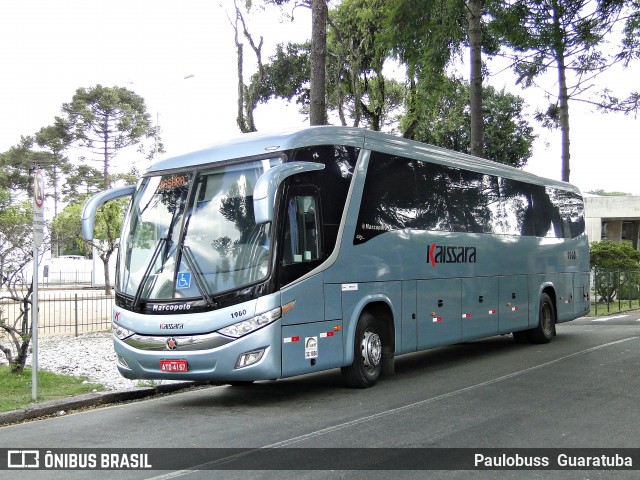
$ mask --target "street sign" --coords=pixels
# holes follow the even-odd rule
[[[44,225],[44,203],[45,195],[43,174],[41,170],[37,169],[34,176],[34,183],[33,196],[34,200],[33,211],[33,225],[34,243],[36,247],[40,247],[43,241]]]

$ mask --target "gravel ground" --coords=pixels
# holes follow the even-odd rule
[[[91,333],[74,336],[46,336],[38,338],[38,365],[40,369],[63,374],[86,377],[88,383],[98,383],[104,385],[106,390],[121,390],[149,385],[148,381],[126,379],[120,375],[116,367],[116,356],[113,348],[112,333],[104,333]],[[0,364],[8,364],[3,354],[0,360]],[[31,365],[31,353],[27,360],[27,364]],[[170,382],[164,381],[155,381],[154,384]]]

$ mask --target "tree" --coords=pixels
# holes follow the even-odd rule
[[[96,214],[94,233],[94,239],[86,242],[82,237],[80,219],[84,201],[79,201],[69,205],[55,218],[52,227],[53,232],[58,235],[62,244],[75,244],[86,256],[94,248],[97,252],[99,257],[103,263],[105,275],[105,294],[111,295],[111,283],[109,271],[110,256],[115,252],[119,244],[119,237],[128,200],[119,200],[109,202],[99,208]]]
[[[64,153],[73,140],[71,134],[70,129],[61,118],[57,117],[53,125],[41,128],[35,135],[35,141],[40,147],[48,149],[51,153],[51,182],[53,187],[54,213],[54,218],[58,213],[58,205],[61,200],[59,188],[60,178],[60,174],[67,175],[71,173],[72,167],[68,159]]]
[[[373,130],[380,130],[394,120],[393,116],[404,102],[404,86],[397,81],[384,78],[383,67],[388,58],[388,50],[380,34],[385,16],[385,0],[345,0],[329,12],[327,44],[326,81],[326,110],[338,116],[342,125],[365,126]],[[264,66],[264,75],[260,89],[260,101],[265,102],[274,97],[297,101],[308,112],[310,103],[311,49],[312,41],[302,44],[278,45],[276,53]]]
[[[520,168],[525,165],[532,154],[532,147],[535,136],[532,128],[523,116],[524,99],[489,86],[484,88],[483,101],[484,142],[483,149],[487,158],[505,164]],[[423,120],[415,129],[415,138],[420,141],[433,144],[464,153],[471,153],[471,114],[469,108],[470,87],[468,83],[455,79],[447,79],[436,93],[439,101],[428,111],[418,112]]]
[[[156,139],[156,127],[152,126],[143,98],[123,87],[115,87],[109,88],[98,85],[91,88],[79,88],[70,102],[62,105],[63,116],[61,120],[72,140],[70,144],[86,150],[90,156],[89,161],[100,161],[102,165],[102,189],[108,189],[111,184],[111,163],[119,151],[127,147],[138,145],[138,151],[144,153],[143,139]],[[153,158],[156,146],[155,142],[146,158]]]
[[[3,289],[0,293],[0,300],[9,300],[20,303],[19,312],[13,319],[7,318],[0,303],[0,351],[3,352],[9,363],[11,372],[20,373],[24,368],[28,354],[31,337],[31,325],[29,321],[29,314],[33,289],[32,281],[25,290],[21,287],[26,283],[25,268],[33,261],[32,229],[33,209],[31,200],[17,201],[15,195],[11,195],[7,189],[0,187],[0,283]]]
[[[514,69],[518,76],[518,82],[527,87],[535,85],[538,78],[552,68],[557,72],[557,93],[545,92],[555,99],[544,114],[539,114],[539,118],[546,120],[546,125],[561,128],[562,181],[570,181],[570,128],[569,101],[583,99],[594,78],[622,59],[621,55],[607,55],[604,48],[606,39],[616,24],[622,20],[621,14],[625,4],[637,3],[623,0],[514,0],[493,3],[492,13],[495,19],[491,26],[506,45],[514,50]]]
[[[254,112],[259,100],[259,90],[264,74],[264,70],[262,62],[262,55],[263,37],[260,37],[260,41],[256,43],[253,37],[248,30],[245,17],[252,5],[251,1],[246,2],[246,10],[244,13],[238,5],[238,1],[234,0],[234,12],[233,19],[228,15],[229,21],[234,31],[234,39],[237,55],[237,63],[238,93],[236,122],[241,132],[246,133],[257,131],[254,119]],[[247,40],[255,55],[258,66],[258,70],[252,77],[252,81],[250,85],[245,85],[244,78],[244,45],[240,40],[241,33]]]
[[[460,51],[466,36],[465,26],[468,22],[466,6],[462,0],[399,0],[390,4],[385,23],[384,33],[389,49],[407,67],[407,79],[408,89],[406,103],[406,113],[401,123],[402,135],[407,138],[415,138],[415,130],[423,120],[422,114],[429,111],[439,100],[434,93],[446,79],[445,69]]]

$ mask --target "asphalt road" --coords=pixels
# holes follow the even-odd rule
[[[133,452],[145,448],[164,448],[164,459],[176,458],[173,470],[117,472],[113,471],[11,472],[11,479],[32,478],[219,478],[226,479],[267,478],[356,478],[381,479],[428,478],[599,479],[639,477],[637,461],[634,471],[550,471],[546,470],[432,471],[381,470],[387,465],[398,465],[393,448],[466,448],[470,449],[549,448],[635,448],[640,446],[640,423],[638,416],[640,393],[640,318],[635,314],[594,319],[582,319],[558,326],[558,336],[548,345],[518,345],[507,335],[404,356],[396,359],[396,374],[363,391],[343,388],[338,370],[296,378],[237,387],[225,386],[208,388],[34,422],[0,428],[0,448],[126,448]],[[178,448],[300,448],[301,460],[311,448],[335,448],[328,452],[318,450],[332,466],[330,454],[355,461],[367,455],[372,457],[370,471],[331,470],[261,471],[182,470],[183,465],[201,465],[201,456],[190,463]],[[248,465],[253,453],[236,455],[234,450],[223,451],[227,464]],[[342,450],[348,448],[364,448],[377,450]],[[428,454],[421,450],[408,450],[417,454]]]

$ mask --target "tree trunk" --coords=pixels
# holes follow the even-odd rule
[[[104,156],[103,179],[103,186],[104,190],[108,190],[110,185],[109,178],[109,150],[108,146],[109,142],[109,115],[105,119],[104,145]]]
[[[103,263],[104,269],[105,291],[105,295],[111,295],[111,285],[110,280],[109,263],[110,255],[106,256],[100,256],[101,259]]]
[[[325,0],[311,0],[312,14],[312,34],[311,57],[310,100],[310,125],[327,125],[326,100],[326,28],[328,13],[328,8]]]
[[[568,94],[566,74],[566,67],[564,53],[564,38],[558,4],[554,0],[553,5],[553,18],[555,34],[555,53],[558,70],[558,119],[561,131],[561,143],[562,181],[569,182],[570,175],[570,138]]]
[[[238,42],[238,36],[236,31],[237,62],[237,75],[238,79],[237,94],[237,117],[236,121],[239,128],[242,133],[247,133],[246,124],[244,116],[244,93],[243,70],[243,45]]]
[[[559,108],[558,113],[561,131],[562,180],[569,183],[570,177],[570,134],[569,111],[568,97],[566,75],[566,67],[564,63],[564,58],[558,58],[559,85]]]
[[[470,61],[471,65],[470,80],[470,154],[480,157],[484,157],[483,140],[482,88],[482,56],[481,48],[482,42],[481,25],[482,5],[484,0],[468,0],[468,32],[470,48]]]

